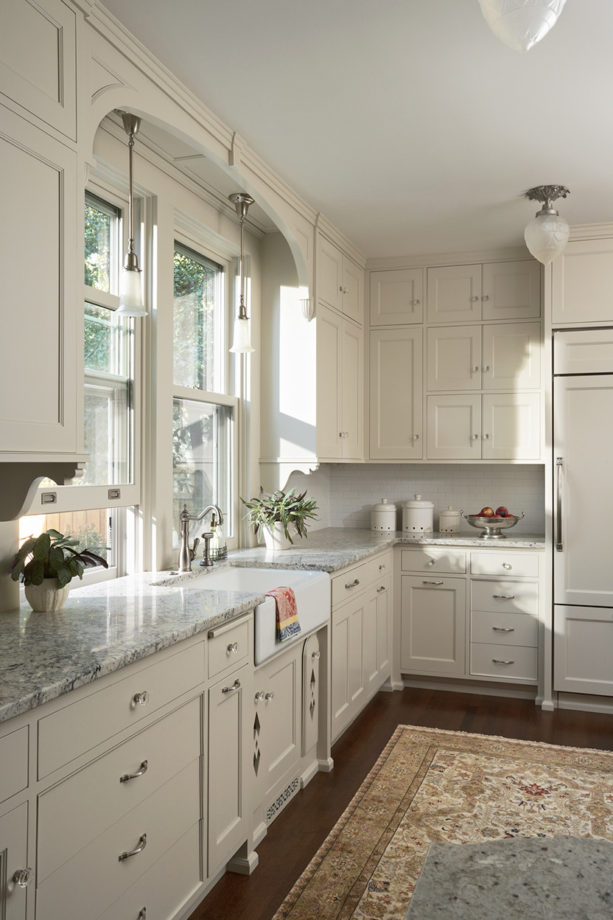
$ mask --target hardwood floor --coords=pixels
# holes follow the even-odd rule
[[[268,834],[258,848],[260,864],[251,877],[226,874],[193,914],[189,920],[269,920],[349,802],[398,724],[411,724],[574,746],[613,750],[613,717],[608,715],[569,711],[544,712],[527,701],[436,691],[407,689],[401,692],[378,694],[332,749],[335,768],[331,774],[317,774],[307,788],[299,793],[269,828]]]

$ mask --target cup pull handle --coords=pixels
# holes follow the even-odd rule
[[[240,680],[237,678],[232,686],[227,687],[223,687],[221,693],[226,694],[231,693],[241,688]]]
[[[146,759],[142,761],[138,770],[132,773],[127,773],[120,776],[120,782],[124,783],[136,778],[143,776],[148,770],[148,761]]]
[[[129,851],[125,851],[120,854],[118,858],[120,862],[124,861],[142,852],[146,848],[147,844],[147,836],[145,832],[140,837],[137,846],[133,850]]]
[[[349,583],[345,583],[345,588],[348,589],[354,588],[360,584],[360,582],[358,578],[357,577],[354,581]]]

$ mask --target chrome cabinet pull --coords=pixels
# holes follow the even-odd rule
[[[265,695],[264,691],[257,691],[255,694],[254,699],[256,703],[264,701],[265,697]]]
[[[381,586],[377,588],[377,593],[381,593],[386,591],[386,590],[385,586]]]
[[[124,783],[136,778],[143,776],[147,772],[148,768],[148,761],[146,759],[142,761],[138,770],[132,773],[127,773],[120,776],[120,782]]]
[[[557,484],[556,493],[556,527],[555,548],[557,552],[563,552],[562,517],[562,485],[563,461],[563,457],[556,457],[556,480]]]
[[[351,589],[359,585],[360,581],[357,577],[353,582],[349,583],[345,583],[345,588],[347,589]]]
[[[221,691],[224,695],[225,694],[231,693],[241,688],[240,680],[237,678],[232,686],[228,687],[223,687]]]
[[[515,631],[515,628],[511,627],[492,626],[492,630],[505,633],[509,633]]]
[[[32,867],[26,867],[15,871],[12,877],[12,882],[21,888],[26,888],[31,880],[32,874]]]
[[[429,585],[433,585],[438,586],[443,585],[444,582],[442,580],[438,581],[430,580],[422,580],[422,584]]]
[[[493,594],[492,597],[496,599],[514,599],[516,595],[512,594]]]
[[[233,642],[229,644],[228,643],[226,650],[227,657],[228,656],[239,653],[238,652],[238,642]]]
[[[138,917],[137,915],[137,920],[146,920],[147,914],[147,909],[148,908],[144,907],[139,911]]]
[[[513,660],[506,660],[502,659],[492,658],[492,662],[497,664],[506,665],[511,665],[515,663],[515,661]]]
[[[319,660],[321,656],[321,655],[320,651],[313,651],[311,656],[313,660]]]
[[[120,862],[128,859],[142,852],[146,848],[147,844],[147,836],[144,832],[140,837],[137,846],[133,850],[129,851],[125,851],[119,855],[118,859]]]
[[[149,698],[149,691],[146,690],[135,693],[132,698],[132,702],[133,706],[144,705],[148,704]]]
[[[266,693],[265,694],[264,699],[265,701],[269,701],[273,699],[274,697],[274,692],[270,691]]]

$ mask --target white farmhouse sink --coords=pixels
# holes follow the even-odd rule
[[[184,588],[242,592],[262,594],[271,589],[281,586],[291,587],[295,594],[301,633],[281,643],[276,639],[276,608],[274,598],[267,598],[255,607],[255,645],[254,649],[255,665],[260,664],[277,651],[299,640],[309,632],[328,621],[330,616],[330,578],[328,573],[298,570],[228,567],[182,581],[180,576],[164,581],[166,585],[177,584]]]

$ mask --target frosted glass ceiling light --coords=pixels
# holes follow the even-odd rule
[[[144,304],[142,288],[142,276],[134,246],[133,189],[133,158],[134,138],[140,127],[141,119],[137,116],[123,112],[121,113],[124,129],[129,137],[129,180],[128,213],[129,237],[128,250],[120,278],[119,306],[116,312],[121,315],[132,317],[142,317],[148,315]]]
[[[482,14],[495,35],[506,45],[516,51],[525,52],[546,36],[556,23],[564,7],[566,0],[479,0]]]
[[[240,222],[240,250],[239,273],[239,308],[238,315],[234,322],[234,330],[233,343],[229,352],[242,354],[255,351],[250,341],[250,326],[245,303],[245,280],[244,276],[243,227],[245,218],[249,207],[255,200],[246,193],[232,193],[228,199],[234,203]]]
[[[559,216],[558,211],[553,208],[552,202],[559,198],[566,198],[570,193],[569,189],[561,185],[546,185],[532,188],[525,192],[525,197],[531,200],[541,201],[543,205],[534,218],[526,227],[524,234],[526,245],[531,254],[540,262],[547,265],[562,253],[568,241],[570,228],[567,222]]]

